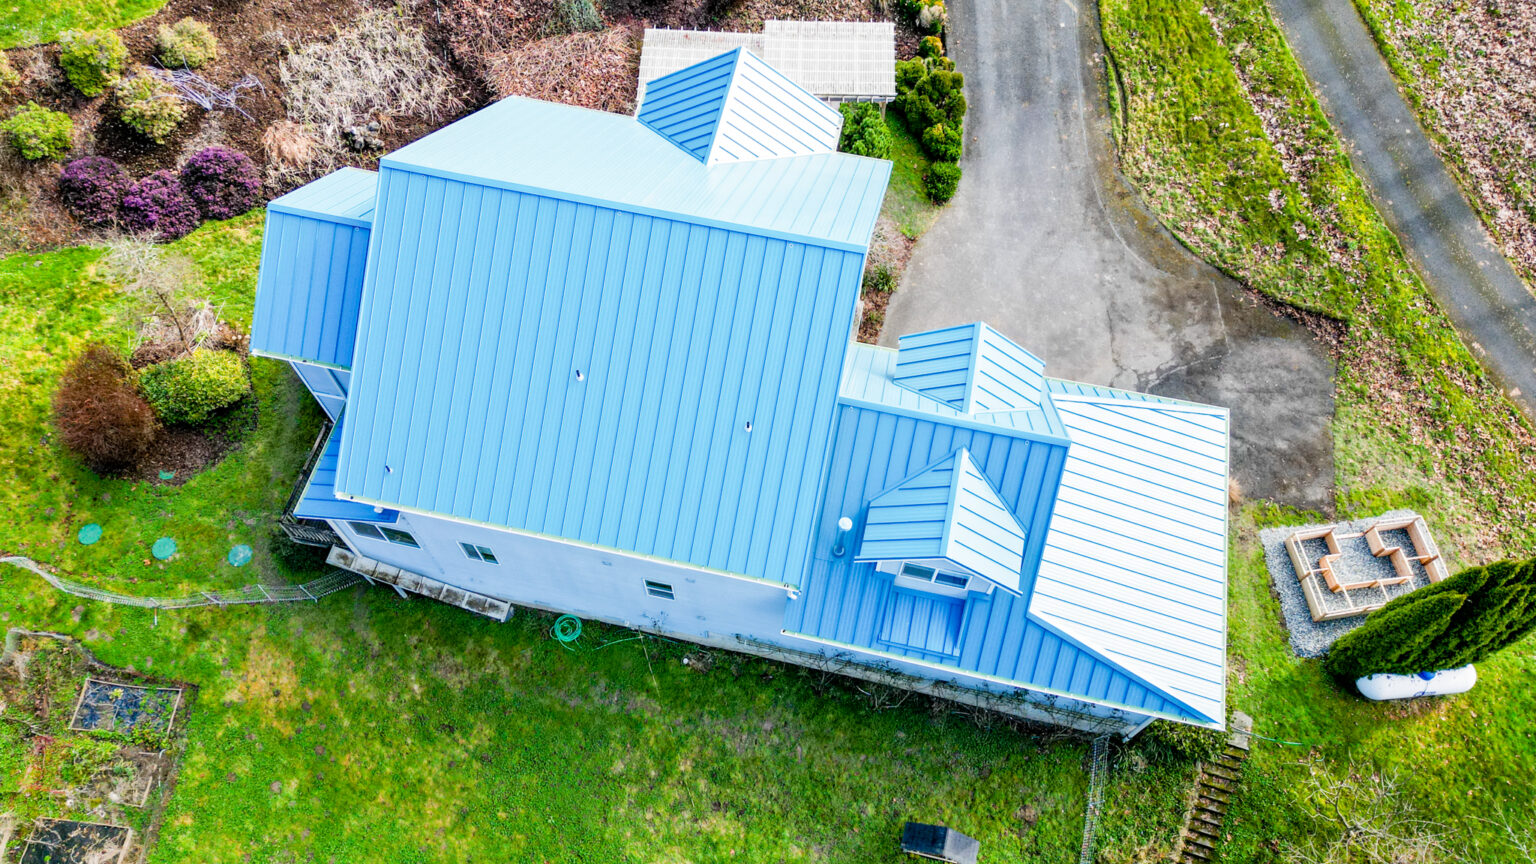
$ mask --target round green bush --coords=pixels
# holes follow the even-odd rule
[[[161,422],[170,425],[198,425],[207,421],[212,415],[241,401],[251,390],[244,359],[232,351],[198,349],[188,356],[152,365],[140,372],[139,389]]]
[[[844,122],[839,144],[840,150],[851,154],[885,159],[889,157],[893,143],[890,131],[878,109],[872,103],[848,103],[839,107],[844,117]]]
[[[962,140],[961,130],[952,124],[938,123],[923,132],[921,141],[924,152],[934,161],[943,162],[958,162],[961,154]]]
[[[156,43],[158,60],[168,68],[199,68],[216,59],[218,54],[218,43],[209,26],[190,17],[184,17],[171,26],[162,25],[158,28]]]
[[[186,103],[178,97],[174,88],[167,82],[150,74],[140,74],[123,80],[115,87],[114,98],[121,120],[128,126],[155,143],[165,143],[186,117]]]
[[[955,193],[962,173],[958,164],[947,162],[938,162],[932,164],[925,178],[925,189],[931,201],[936,204],[943,204],[948,202]]]
[[[127,48],[117,34],[109,30],[94,30],[90,31],[70,30],[61,34],[59,41],[60,50],[59,63],[69,81],[85,96],[97,96],[117,82],[128,56]]]
[[[4,52],[0,52],[0,92],[8,91],[18,86],[21,82],[21,75],[15,69]]]
[[[72,145],[73,121],[66,113],[50,110],[31,102],[16,108],[8,119],[0,124],[8,142],[23,158],[30,160],[57,159],[68,153]]]

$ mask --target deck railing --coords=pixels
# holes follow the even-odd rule
[[[290,540],[301,544],[327,548],[334,545],[345,545],[340,536],[323,521],[297,517],[293,515],[312,473],[323,453],[332,430],[332,423],[327,420],[323,424],[299,475],[288,500],[279,519],[279,525]]]

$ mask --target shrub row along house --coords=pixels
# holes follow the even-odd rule
[[[634,118],[510,97],[382,158],[379,173],[343,169],[270,205],[252,336],[253,351],[290,361],[335,423],[295,504],[293,516],[324,521],[337,536],[331,560],[403,584],[570,613],[993,705],[1026,716],[1131,735],[1154,717],[1220,728],[1225,712],[1226,410],[1052,379],[1036,358],[982,323],[905,336],[896,350],[850,342],[864,258],[891,171],[889,162],[835,152],[841,117],[751,53],[736,49],[652,82]]]

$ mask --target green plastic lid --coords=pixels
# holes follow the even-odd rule
[[[160,560],[165,560],[174,555],[177,549],[176,543],[171,537],[162,537],[155,541],[152,547],[151,551],[154,557]]]
[[[253,551],[249,545],[243,544],[238,544],[231,548],[228,554],[227,559],[229,564],[235,567],[242,567],[252,559]]]
[[[168,471],[162,470],[158,472],[159,480],[171,480],[175,478],[175,471]]]
[[[77,537],[78,542],[83,545],[91,545],[97,542],[101,538],[103,531],[101,526],[96,523],[90,523],[80,528]]]

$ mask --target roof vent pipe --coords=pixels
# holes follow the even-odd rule
[[[846,553],[847,539],[853,528],[853,522],[851,518],[844,516],[839,519],[837,525],[838,530],[832,551],[833,557],[841,557]]]

